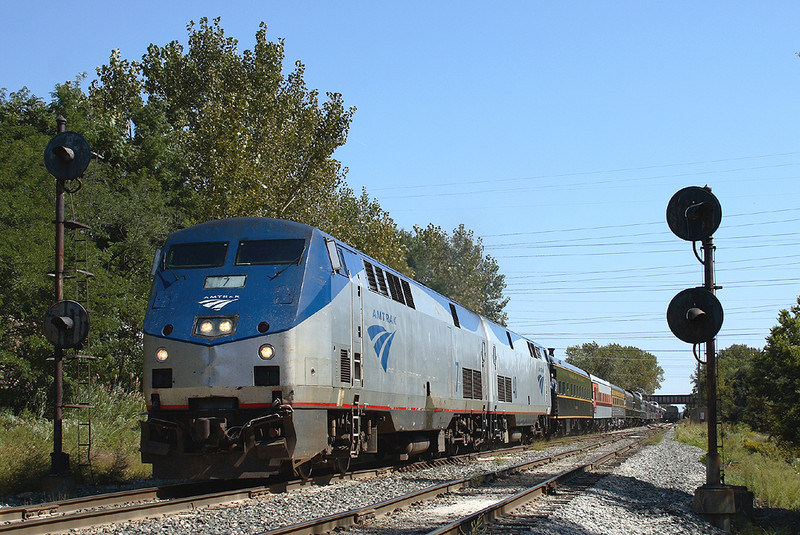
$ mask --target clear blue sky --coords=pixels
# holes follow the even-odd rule
[[[564,354],[565,347],[592,341],[636,346],[656,354],[666,374],[661,393],[688,393],[694,364],[690,346],[672,337],[665,320],[666,307],[677,291],[702,284],[702,270],[689,244],[672,235],[664,219],[670,197],[682,187],[710,185],[723,206],[723,221],[715,235],[718,291],[726,316],[717,342],[720,349],[739,343],[761,348],[781,309],[789,308],[800,294],[800,148],[798,144],[800,69],[800,3],[794,2],[458,2],[205,2],[13,2],[4,7],[4,31],[0,36],[0,86],[14,92],[23,86],[45,99],[55,85],[104,64],[115,47],[128,59],[140,59],[149,43],[186,42],[186,22],[220,15],[227,34],[238,39],[241,51],[252,47],[259,22],[267,22],[269,39],[285,38],[288,70],[296,59],[305,63],[308,87],[343,93],[346,104],[358,107],[347,144],[335,154],[349,170],[347,183],[358,192],[363,185],[404,229],[432,222],[450,231],[460,223],[475,231],[507,277],[510,327]]]

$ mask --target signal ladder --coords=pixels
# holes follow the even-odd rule
[[[88,354],[85,347],[73,349],[68,361],[71,365],[76,389],[71,397],[75,400],[72,404],[63,405],[65,409],[78,409],[77,434],[78,455],[77,466],[79,471],[86,472],[93,478],[91,467],[92,429],[91,409],[95,408],[91,404],[92,387],[91,364],[95,357]],[[89,264],[89,235],[90,227],[82,223],[72,220],[66,220],[64,229],[70,231],[74,247],[73,258],[74,268],[65,270],[65,279],[72,279],[75,286],[75,301],[80,302],[91,315],[90,305],[89,282],[95,275],[88,270]]]

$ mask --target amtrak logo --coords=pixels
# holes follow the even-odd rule
[[[540,373],[537,378],[538,384],[540,389],[540,393],[542,393],[543,395],[544,389],[544,376]]]
[[[369,336],[373,343],[376,352],[381,362],[384,371],[387,371],[389,354],[392,342],[396,332],[389,332],[384,327],[377,325],[372,325],[367,329]]]
[[[227,305],[234,302],[239,300],[239,296],[219,295],[209,297],[198,302],[202,306],[216,311],[220,310]]]

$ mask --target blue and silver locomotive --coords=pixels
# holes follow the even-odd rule
[[[399,458],[422,454],[438,455],[491,444],[518,442],[547,431],[551,410],[550,371],[544,348],[471,311],[311,226],[270,218],[235,218],[204,223],[173,233],[156,256],[153,268],[154,283],[144,323],[144,388],[149,417],[142,424],[141,448],[143,461],[153,464],[155,476],[200,478],[262,476],[279,470],[304,472],[314,465],[347,466],[350,460],[370,453]]]

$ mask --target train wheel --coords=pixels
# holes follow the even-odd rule
[[[313,465],[311,461],[307,461],[294,468],[297,474],[302,480],[304,483],[310,479],[312,473]]]
[[[455,441],[455,436],[454,438],[452,435],[447,438],[446,445],[446,454],[449,456],[454,456],[458,455],[460,451],[464,448],[459,443]]]

